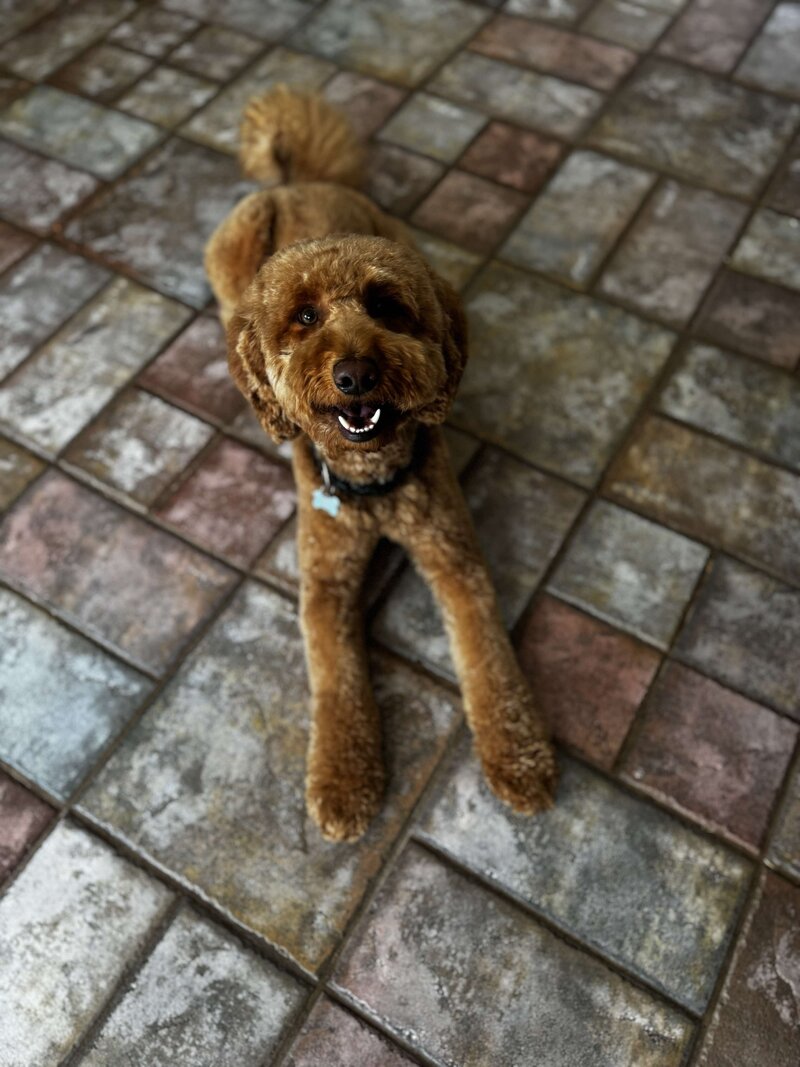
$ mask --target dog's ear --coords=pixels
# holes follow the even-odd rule
[[[447,375],[444,387],[435,401],[425,407],[418,415],[421,421],[428,423],[440,423],[444,421],[450,409],[467,361],[468,352],[467,321],[459,295],[453,287],[429,268],[430,273],[444,317],[444,335],[442,339],[442,349]]]
[[[242,313],[234,313],[226,328],[229,369],[236,385],[252,406],[262,427],[275,442],[279,443],[297,436],[299,429],[285,415],[270,384],[264,364],[264,359],[253,321]]]

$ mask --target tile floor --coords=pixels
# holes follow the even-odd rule
[[[120,0],[4,0],[0,35],[0,1067],[492,1066],[497,1067],[797,1067],[800,1057],[800,2],[792,0]],[[395,551],[379,552],[368,595],[377,697],[385,716],[390,783],[385,810],[357,846],[324,844],[302,806],[307,691],[298,625],[293,487],[285,453],[262,436],[227,377],[223,342],[202,270],[202,244],[217,221],[247,189],[233,158],[239,110],[252,92],[279,81],[319,88],[370,141],[370,194],[409,222],[430,261],[462,290],[472,323],[472,358],[447,432],[521,662],[553,723],[564,768],[557,807],[534,821],[512,816],[485,790],[469,745],[442,628],[427,590]]]

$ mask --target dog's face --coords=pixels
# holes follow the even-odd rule
[[[412,249],[379,237],[347,236],[304,242],[276,252],[260,269],[228,328],[229,358],[233,378],[254,407],[265,429],[276,439],[287,439],[302,430],[331,458],[348,450],[376,451],[391,440],[404,421],[442,422],[450,405],[466,360],[466,328],[458,297]]]

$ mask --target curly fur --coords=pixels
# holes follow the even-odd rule
[[[385,782],[378,715],[370,688],[360,605],[363,574],[379,538],[388,537],[404,546],[430,585],[442,609],[463,694],[465,710],[488,783],[499,798],[518,811],[530,814],[551,805],[558,773],[547,727],[523,678],[497,608],[495,596],[441,432],[467,359],[467,328],[459,297],[417,254],[406,228],[353,188],[361,173],[362,152],[346,122],[319,98],[280,88],[251,101],[244,114],[241,158],[248,173],[265,181],[288,180],[244,199],[220,225],[207,246],[206,266],[226,326],[231,374],[267,432],[276,440],[295,439],[293,462],[298,491],[298,546],[301,570],[301,617],[311,689],[312,719],[306,788],[308,810],[326,838],[339,841],[359,838],[380,806]],[[338,477],[352,484],[386,481],[412,461],[419,433],[425,435],[424,461],[392,491],[378,496],[342,495],[336,517],[312,507],[312,494],[322,485],[314,448]],[[361,396],[344,395],[333,375],[342,360],[361,367],[367,359],[378,369],[380,379]],[[363,439],[343,428],[340,416],[358,426],[379,407],[379,422]],[[312,310],[312,322],[301,319],[303,308]]]

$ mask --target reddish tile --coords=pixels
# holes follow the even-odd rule
[[[772,0],[692,0],[659,44],[657,52],[709,70],[724,72],[732,70],[754,33],[772,5]]]
[[[520,661],[556,735],[596,764],[606,768],[611,767],[660,662],[658,653],[630,637],[573,609],[555,598],[544,595],[525,624],[519,646]]]
[[[371,146],[368,160],[366,193],[384,208],[401,216],[414,207],[439,179],[445,168],[439,163],[399,147],[387,144],[376,144]]]
[[[303,1028],[292,1044],[285,1067],[347,1067],[355,1063],[377,1067],[400,1067],[414,1063],[398,1049],[347,1012],[323,996],[316,1004]]]
[[[10,874],[36,839],[55,815],[52,808],[6,774],[0,770],[0,883]]]
[[[670,664],[655,686],[644,715],[642,726],[625,761],[625,775],[659,798],[749,846],[758,848],[797,738],[798,727],[765,708],[681,665]]]
[[[0,572],[9,582],[54,607],[84,631],[103,640],[152,671],[161,671],[171,662],[228,589],[234,577],[228,569],[58,473],[50,471],[25,495],[0,526]]]
[[[527,204],[527,198],[520,193],[499,187],[483,179],[457,170],[448,173],[412,216],[414,224],[430,230],[469,249],[479,252],[490,252],[505,235]]]
[[[486,26],[469,45],[471,49],[495,58],[522,64],[603,90],[612,89],[638,59],[635,53],[616,45],[606,44],[592,38],[531,22],[526,19],[500,15]]]
[[[236,564],[245,567],[251,563],[294,510],[295,495],[291,473],[285,466],[271,462],[260,454],[227,438],[211,451],[173,497],[158,513],[159,517],[199,543],[230,558]]]
[[[800,296],[796,293],[751,276],[724,269],[708,296],[697,320],[697,330],[700,336],[725,346],[734,348],[778,366],[793,369],[800,359]]]
[[[800,1054],[800,890],[772,873],[765,872],[733,957],[732,965],[706,1034],[696,1067],[739,1067],[744,1064],[774,1067],[796,1067]]]
[[[377,130],[398,107],[406,96],[406,91],[379,81],[373,78],[348,71],[340,71],[328,82],[321,94],[340,111],[346,115],[359,137],[366,139]]]
[[[202,316],[193,322],[140,376],[137,383],[202,417],[210,416],[222,422],[230,422],[244,407],[245,401],[233,383],[228,370],[224,331],[217,320],[209,316]]]
[[[459,161],[459,166],[463,169],[498,182],[512,186],[521,191],[531,194],[539,189],[560,158],[563,148],[559,142],[505,123],[491,122]]]
[[[18,230],[4,222],[0,221],[0,272],[4,270],[18,260],[30,250],[35,242],[34,238]]]

